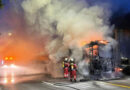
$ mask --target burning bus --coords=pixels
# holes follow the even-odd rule
[[[88,61],[89,67],[89,72],[90,78],[97,79],[95,80],[101,79],[99,80],[103,79],[101,80],[111,79],[120,78],[122,75],[121,71],[123,70],[120,68],[118,63],[120,63],[116,61],[114,57],[114,50],[111,44],[108,42],[104,40],[96,40],[98,41],[93,41],[88,44],[86,44],[83,48],[84,51],[85,49],[86,57],[88,60],[89,58],[89,63]]]

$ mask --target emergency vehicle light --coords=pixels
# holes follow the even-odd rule
[[[5,56],[5,60],[8,60],[10,58],[6,57]]]
[[[13,57],[5,57],[5,60],[13,60]]]

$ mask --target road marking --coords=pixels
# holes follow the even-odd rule
[[[130,86],[123,85],[110,83],[106,82],[104,82],[111,85],[120,87],[125,88],[130,88]]]
[[[47,82],[43,82],[41,83],[45,84],[55,87],[60,87],[58,86],[57,86],[52,83]]]
[[[81,83],[69,84],[70,85],[66,84],[63,84],[59,85],[56,83],[43,82],[41,83],[45,84],[55,87],[59,88],[62,87],[66,87],[78,90],[89,88],[92,88],[92,85],[91,84]],[[103,84],[104,83],[105,85],[105,83],[113,86],[125,88],[130,88],[130,86],[123,85],[117,84],[106,82],[100,82]]]
[[[47,82],[42,82],[43,84],[54,85],[54,84]]]
[[[69,84],[71,83],[68,84],[64,83],[66,84],[62,83],[60,84],[59,82],[59,85],[56,83],[44,82],[43,80],[42,84],[46,84],[51,86],[59,88],[64,88],[62,87],[67,88],[71,88],[75,90],[80,90],[88,88],[92,88],[92,85],[85,83],[79,83]]]
[[[42,84],[46,84],[54,87],[61,88],[62,87],[63,89],[63,87],[67,88],[71,88],[77,90],[81,90],[73,87],[67,86],[62,85],[64,86],[59,86],[52,84],[54,83],[44,82],[43,80]]]

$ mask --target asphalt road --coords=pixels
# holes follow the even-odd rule
[[[82,82],[72,83],[67,80],[63,79],[51,79],[44,77],[46,76],[40,75],[35,75],[31,76],[23,76],[15,77],[15,82],[12,83],[11,81],[11,77],[8,77],[8,82],[4,83],[5,82],[1,82],[0,89],[1,90],[130,90],[130,78],[128,78],[120,80],[103,81],[90,81]],[[5,79],[4,78],[0,78],[1,81]]]

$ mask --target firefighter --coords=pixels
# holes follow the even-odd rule
[[[70,63],[69,67],[70,75],[70,80],[72,83],[73,79],[76,83],[76,79],[77,75],[76,77],[77,65],[76,66],[75,62],[74,58],[70,58]]]
[[[64,58],[63,65],[64,77],[64,78],[68,78],[69,72],[69,59],[68,58]]]

